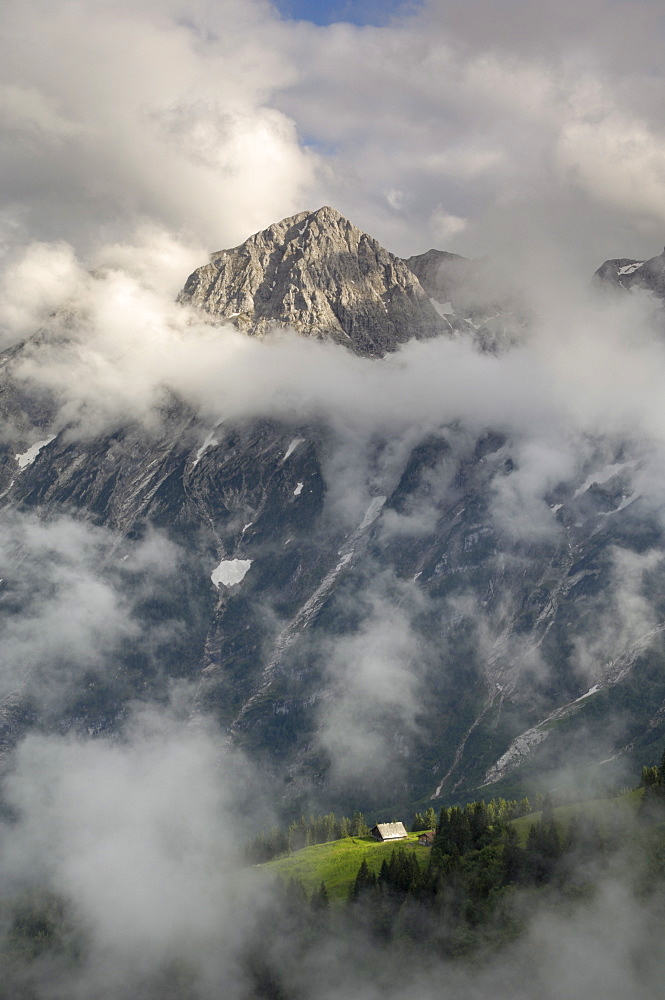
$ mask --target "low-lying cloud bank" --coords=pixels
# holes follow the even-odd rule
[[[306,913],[306,925],[297,919],[266,871],[242,868],[242,847],[258,814],[247,806],[247,791],[256,777],[241,758],[220,752],[214,728],[184,729],[171,713],[144,708],[129,721],[124,739],[82,740],[69,737],[30,737],[21,745],[2,791],[13,817],[2,821],[0,880],[3,891],[3,938],[6,995],[49,1000],[95,996],[103,1000],[120,1000],[128,995],[153,1000],[209,1000],[222,994],[232,1000],[268,996],[339,999],[354,994],[398,998],[410,989],[449,998],[528,998],[536,992],[547,1000],[579,1000],[600,988],[609,1000],[657,996],[663,973],[661,948],[662,905],[647,883],[639,831],[624,812],[624,847],[614,854],[605,847],[595,858],[580,856],[566,876],[573,888],[513,893],[487,931],[487,947],[471,960],[438,957],[435,949],[419,949],[412,933],[388,944],[368,931],[369,911],[345,909]],[[54,937],[33,940],[34,957],[15,948],[29,930],[29,913],[58,929]],[[439,935],[443,951],[452,929],[449,911],[441,903],[427,914],[428,934]],[[495,950],[492,941],[505,941],[507,925],[525,924],[521,936]],[[402,915],[408,923],[423,918],[413,906]]]
[[[375,432],[405,438],[458,422],[472,434],[488,429],[510,435],[519,471],[505,481],[506,494],[496,500],[508,520],[515,509],[524,508],[536,531],[545,531],[549,516],[541,496],[559,481],[595,472],[585,465],[604,448],[609,459],[622,441],[647,460],[637,475],[642,489],[656,495],[661,488],[665,429],[661,400],[665,353],[660,305],[646,292],[610,296],[590,287],[587,274],[573,279],[547,269],[526,292],[534,309],[534,322],[523,343],[499,355],[479,353],[467,338],[445,338],[411,343],[380,360],[360,359],[338,346],[298,337],[286,330],[262,340],[246,337],[229,324],[213,325],[173,300],[187,270],[201,257],[164,232],[144,232],[136,243],[102,248],[85,266],[66,245],[34,245],[8,263],[0,279],[3,289],[0,322],[8,346],[37,332],[6,367],[21,388],[53,394],[58,412],[50,433],[66,427],[69,437],[90,438],[134,421],[159,430],[161,409],[175,396],[187,402],[205,423],[262,415],[303,423],[323,418],[344,436],[369,439]]]
[[[47,963],[19,963],[14,989],[25,976],[39,997],[96,995],[116,998],[138,989],[138,995],[171,996],[172,984],[196,982],[195,995],[211,996],[226,985],[233,996],[244,994],[237,969],[242,949],[250,935],[259,900],[268,888],[242,868],[242,849],[255,821],[266,822],[266,810],[247,805],[252,773],[239,757],[221,753],[218,734],[199,719],[198,726],[184,727],[178,712],[145,706],[129,719],[123,735],[99,740],[33,735],[22,742],[3,786],[3,800],[14,816],[2,824],[2,858],[0,865],[5,914],[11,909],[11,901],[31,892],[37,902],[50,892],[66,904],[65,926],[76,940]],[[257,794],[261,784],[254,778]]]

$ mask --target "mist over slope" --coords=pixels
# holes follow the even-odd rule
[[[662,540],[660,396],[657,377],[663,349],[658,257],[650,262],[651,286],[635,294],[580,280],[575,297],[555,306],[548,287],[519,290],[486,263],[450,274],[450,258],[429,253],[405,265],[329,209],[283,221],[193,273],[176,303],[126,266],[86,272],[65,250],[29,251],[14,267],[19,291],[32,268],[60,269],[60,295],[31,337],[5,351],[3,498],[9,532],[42,533],[34,551],[18,544],[3,583],[19,637],[5,687],[4,740],[9,748],[31,718],[51,727],[45,705],[55,696],[64,726],[90,732],[114,727],[134,697],[164,697],[174,680],[192,683],[190,713],[212,713],[233,742],[273,773],[293,807],[308,799],[380,802],[437,799],[545,771],[599,764],[649,746],[662,738]],[[93,552],[110,593],[87,618],[108,622],[108,601],[122,609],[108,655],[68,653],[62,642],[39,648],[51,612],[17,581],[36,558],[58,613],[78,603],[79,542],[64,557],[61,535],[95,531]],[[144,546],[170,553],[128,588],[129,558],[141,566]],[[89,650],[74,613],[64,611],[76,649]],[[43,700],[33,666],[48,677],[49,699]]]

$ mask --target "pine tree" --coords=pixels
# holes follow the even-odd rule
[[[472,849],[480,849],[486,842],[488,834],[489,820],[487,809],[483,801],[478,801],[466,807],[465,813],[469,826],[469,841]]]
[[[336,818],[333,812],[323,816],[322,829],[322,842],[329,842],[335,839],[336,831]]]
[[[507,883],[515,881],[519,876],[522,870],[524,861],[524,855],[519,843],[519,837],[515,828],[510,825],[506,827],[504,835],[504,859],[505,879]]]
[[[318,890],[315,890],[311,899],[311,907],[313,911],[320,911],[326,909],[329,903],[329,897],[324,882],[322,881]]]
[[[429,830],[434,830],[437,825],[437,820],[436,813],[433,807],[431,805],[427,810],[424,817],[425,825],[422,829]]]
[[[361,837],[365,836],[369,833],[369,829],[361,812],[355,811],[353,817],[351,824],[351,835],[355,837]]]
[[[380,870],[378,878],[378,884],[385,887],[385,886],[389,885],[389,868],[388,863],[384,857],[382,861]]]
[[[416,812],[411,826],[411,832],[419,832],[428,829],[425,818],[422,813]]]
[[[645,789],[650,790],[656,787],[660,781],[660,769],[657,767],[651,767],[643,766],[641,774],[641,784]]]
[[[542,804],[542,816],[541,816],[543,823],[548,824],[552,823],[554,821],[553,806],[552,800],[550,795],[548,792],[544,798]]]
[[[661,763],[658,772],[659,782],[658,782],[661,787],[665,787],[665,748],[661,758]]]
[[[369,868],[365,859],[363,859],[358,871],[355,881],[350,894],[350,898],[355,900],[369,892],[376,884],[376,877]]]

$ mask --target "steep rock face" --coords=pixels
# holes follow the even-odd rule
[[[323,427],[285,425],[263,419],[205,429],[182,409],[172,413],[160,436],[148,440],[139,427],[87,443],[68,442],[63,435],[45,445],[18,475],[3,502],[51,518],[64,509],[94,519],[132,542],[153,525],[177,543],[184,561],[176,579],[163,585],[157,614],[182,622],[180,637],[161,666],[164,676],[198,678],[197,709],[213,712],[233,740],[288,780],[292,795],[313,780],[325,786],[328,764],[317,736],[328,707],[341,693],[327,663],[332,645],[354,640],[381,578],[418,591],[418,610],[409,627],[423,661],[416,666],[424,696],[415,733],[396,728],[400,753],[408,754],[403,786],[406,798],[464,796],[480,785],[512,780],[521,768],[565,758],[578,715],[582,733],[592,731],[596,758],[603,759],[642,735],[652,719],[655,739],[663,728],[657,714],[665,697],[663,679],[644,678],[661,661],[659,629],[624,650],[588,681],[576,674],[575,649],[606,611],[614,549],[640,551],[663,546],[662,533],[633,493],[631,466],[620,462],[591,469],[582,483],[561,484],[547,502],[559,531],[550,541],[520,545],[507,536],[494,515],[494,492],[517,469],[509,440],[494,434],[475,439],[447,430],[420,441],[402,461],[394,458],[391,441],[375,441],[374,468],[364,470],[371,488],[355,522],[340,521],[331,502],[331,473],[340,443]],[[150,692],[158,682],[131,653],[114,675],[95,680],[63,714],[68,723],[95,730],[110,725],[134,691]],[[0,747],[19,736],[27,707],[14,692],[0,708]],[[241,563],[243,576],[215,584],[214,569]],[[394,794],[393,772],[373,790],[384,799]],[[391,724],[389,717],[374,719],[369,728]],[[659,617],[665,624],[665,601],[657,599]],[[608,724],[617,704],[621,724]],[[549,665],[537,675],[540,658]]]
[[[247,334],[261,336],[275,326],[288,326],[305,336],[332,340],[363,356],[380,356],[410,339],[431,337],[450,329],[443,323],[413,273],[397,258],[331,208],[325,206],[314,213],[303,212],[257,233],[238,247],[213,254],[210,263],[196,270],[188,279],[178,300],[204,310],[216,319],[230,321]]]

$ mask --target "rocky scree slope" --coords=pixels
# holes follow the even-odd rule
[[[136,611],[149,628],[176,623],[155,653],[129,647],[109,669],[85,672],[77,686],[46,706],[25,686],[5,693],[0,709],[0,742],[8,750],[28,725],[101,731],[119,723],[132,697],[162,694],[165,679],[183,676],[196,684],[192,713],[213,710],[232,740],[265,765],[294,802],[314,787],[325,803],[388,801],[399,785],[404,801],[460,796],[487,785],[492,793],[540,769],[583,760],[594,764],[665,736],[665,688],[661,625],[665,620],[664,590],[656,569],[646,582],[655,622],[599,659],[593,677],[579,673],[579,652],[613,608],[614,553],[665,549],[660,523],[633,488],[639,461],[619,442],[600,442],[596,460],[543,499],[554,529],[546,541],[516,541],[497,518],[495,495],[520,471],[511,441],[497,433],[472,434],[460,427],[443,427],[415,442],[376,435],[352,441],[325,424],[257,419],[206,426],[177,399],[164,408],[158,433],[136,425],[85,442],[52,426],[53,404],[12,379],[12,363],[35,343],[4,353],[0,403],[4,420],[20,427],[18,443],[5,445],[0,464],[4,517],[21,510],[51,521],[64,511],[107,527],[111,540],[104,564],[157,528],[179,546],[178,572]],[[446,277],[448,264],[463,271],[471,262],[435,251],[401,262],[329,208],[285,220],[213,260],[189,278],[180,299],[205,311],[211,322],[231,321],[253,336],[286,322],[304,336],[328,338],[372,358],[395,349],[410,336],[461,335],[466,321],[453,306],[441,316],[429,298],[468,308],[471,283]],[[400,614],[409,648],[378,645],[393,683],[407,671],[416,714],[379,690],[382,676],[353,688],[368,648]],[[334,761],[355,730],[364,734],[387,766],[346,778]],[[9,566],[0,595],[8,614],[21,613]],[[387,619],[377,615],[377,606],[391,609]],[[487,315],[487,296],[476,314]]]

